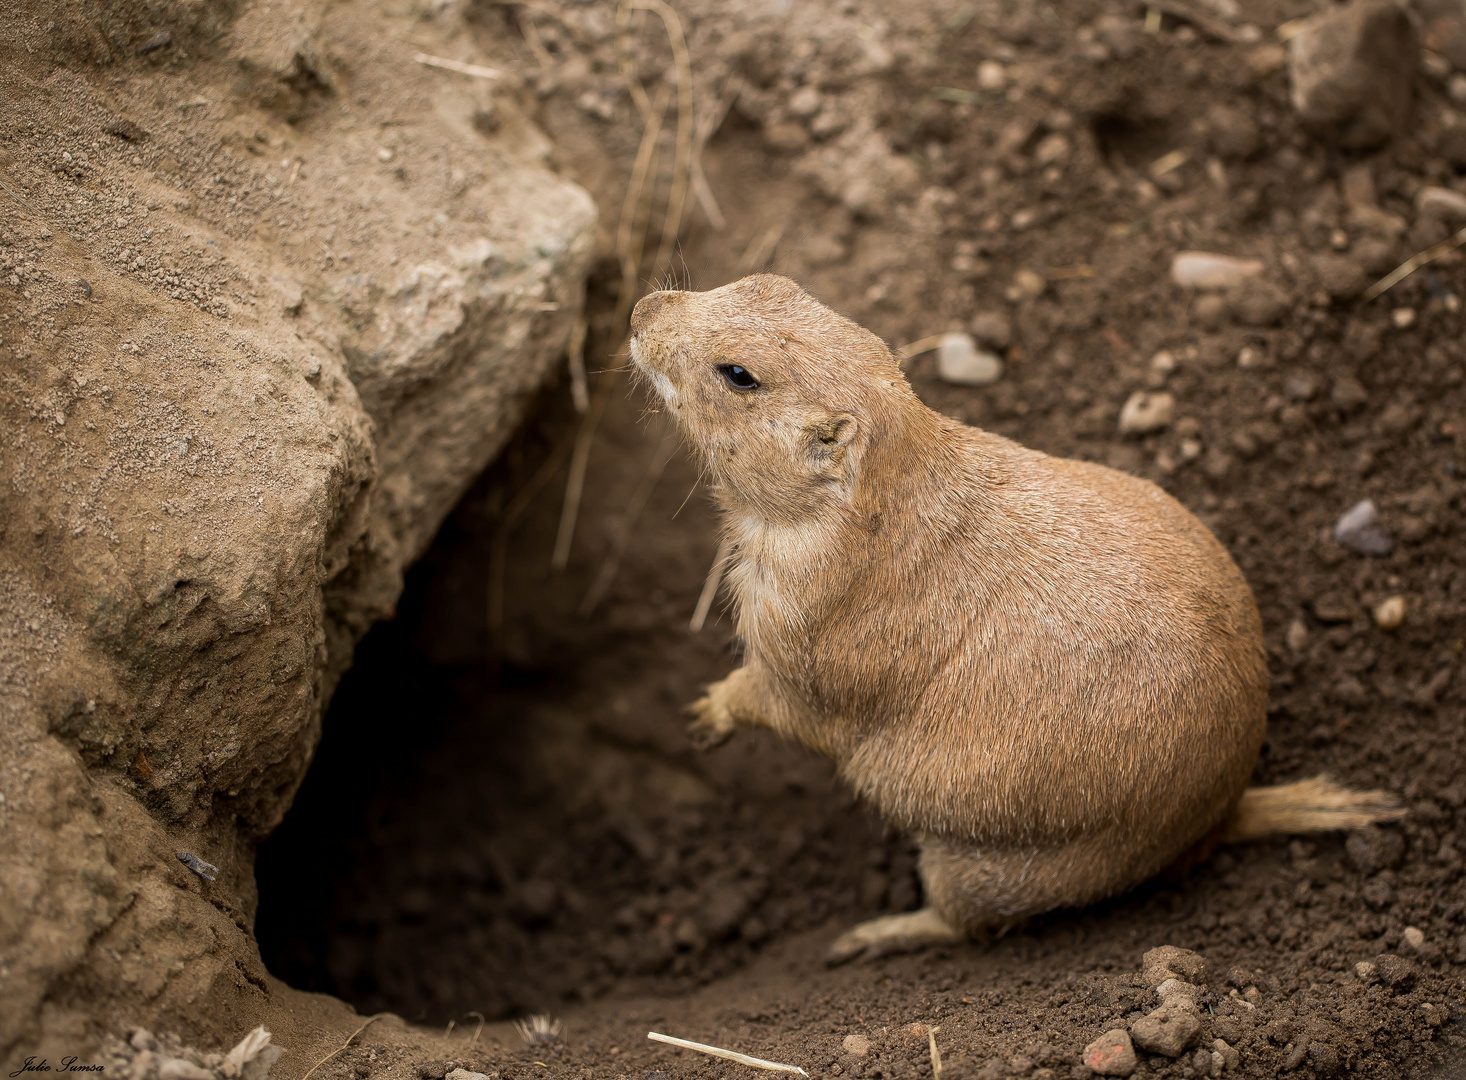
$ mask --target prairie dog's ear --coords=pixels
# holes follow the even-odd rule
[[[807,445],[811,460],[818,472],[833,479],[840,476],[847,449],[857,433],[859,427],[854,417],[847,414],[827,414],[809,422],[806,426]]]

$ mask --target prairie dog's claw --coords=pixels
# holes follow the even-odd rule
[[[708,694],[689,705],[686,710],[693,718],[687,727],[688,738],[696,750],[709,751],[726,742],[733,734],[737,725],[725,707]]]

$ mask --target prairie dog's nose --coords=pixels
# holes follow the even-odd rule
[[[645,330],[660,311],[669,303],[683,295],[681,291],[671,290],[664,290],[649,294],[641,299],[636,305],[630,317],[630,326],[633,332],[639,332]]]

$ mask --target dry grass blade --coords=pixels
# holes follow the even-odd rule
[[[573,406],[578,414],[584,414],[589,406],[589,395],[587,377],[584,359],[584,348],[588,327],[587,322],[583,316],[575,321],[567,346],[567,357]]]
[[[468,1049],[473,1049],[476,1045],[485,1025],[485,1017],[479,1012],[474,1011],[467,1013],[468,1016],[476,1018],[478,1022],[473,1035],[468,1045]]]
[[[928,1029],[930,1055],[933,1080],[941,1080],[942,1066],[941,1056],[936,1044],[935,1035],[941,1029],[938,1027],[932,1027]]]
[[[518,21],[523,38],[541,69],[548,69],[554,67],[554,59],[545,45],[537,27],[534,22],[530,8],[526,7],[520,10]]]
[[[354,1031],[342,1045],[316,1062],[300,1079],[306,1080],[323,1065],[349,1048],[353,1041],[374,1021],[390,1014],[386,1013],[378,1013],[370,1017],[359,1027]]]
[[[689,624],[689,630],[693,633],[699,633],[703,628],[712,605],[715,599],[733,549],[733,540],[725,535],[721,540]]]
[[[896,357],[899,363],[904,366],[908,361],[921,354],[938,348],[946,334],[931,335],[899,347],[896,351]]]
[[[663,0],[626,0],[622,8],[648,10],[657,14],[663,22],[673,52],[678,102],[678,121],[673,169],[673,182],[667,206],[658,253],[652,268],[652,277],[660,273],[664,264],[670,265],[670,258],[681,224],[692,174],[694,125],[693,88],[690,57],[680,19],[674,9]]]
[[[761,1059],[706,1044],[698,1043],[669,1036],[654,1032],[648,1032],[649,1040],[657,1041],[765,1070],[792,1073],[807,1077],[809,1074],[802,1068]]]
[[[1450,237],[1415,255],[1365,291],[1362,298],[1365,302],[1371,301],[1390,289],[1421,267],[1451,252],[1466,243],[1466,227]]]
[[[473,77],[488,79],[505,79],[505,73],[492,68],[452,60],[423,53],[416,53],[413,58],[416,63]]]
[[[560,522],[552,555],[551,566],[556,571],[562,571],[567,567],[595,431],[609,403],[612,388],[616,382],[615,373],[606,373],[602,378],[590,407],[576,434]]]
[[[589,615],[609,590],[614,581],[631,539],[635,524],[662,474],[676,452],[676,432],[668,432],[660,441],[649,460],[637,487],[628,501],[613,538],[610,550],[594,583],[583,599],[579,612],[582,617]]]
[[[730,76],[725,82],[722,92],[715,98],[711,107],[697,121],[691,165],[691,180],[695,196],[716,231],[722,231],[726,228],[727,222],[713,194],[702,167],[702,153],[711,137],[721,126],[731,106],[742,89],[742,80]]]
[[[645,222],[639,240],[635,238],[643,192],[656,155],[656,145],[671,92],[664,86],[659,88],[655,105],[649,106],[650,112],[637,153],[617,227],[616,249],[621,262],[622,277],[613,326],[619,329],[629,315],[635,293],[641,252],[645,236]]]
[[[487,622],[491,646],[496,648],[503,640],[505,582],[507,567],[508,541],[519,519],[533,500],[564,464],[576,444],[576,433],[572,431],[564,436],[546,460],[529,480],[515,495],[502,514],[490,547],[489,576],[487,602]]]
[[[746,273],[754,272],[761,268],[773,254],[786,229],[786,224],[781,222],[772,226],[756,237],[749,245],[740,261],[740,269]]]

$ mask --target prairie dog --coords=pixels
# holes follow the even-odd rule
[[[729,575],[746,662],[694,704],[693,736],[712,745],[740,726],[763,726],[834,757],[844,778],[892,822],[919,836],[926,908],[861,924],[834,943],[832,961],[910,948],[1003,929],[1044,910],[1085,904],[1127,890],[1197,848],[1283,832],[1355,827],[1396,814],[1388,795],[1342,789],[1321,778],[1271,789],[1245,789],[1264,735],[1267,675],[1260,621],[1250,590],[1225,549],[1185,508],[1149,481],[1094,464],[1055,458],[940,415],[919,402],[884,342],[777,275],[754,275],[710,292],[658,291],[640,300],[632,315],[631,358],[701,455],[711,475],[735,556]]]

